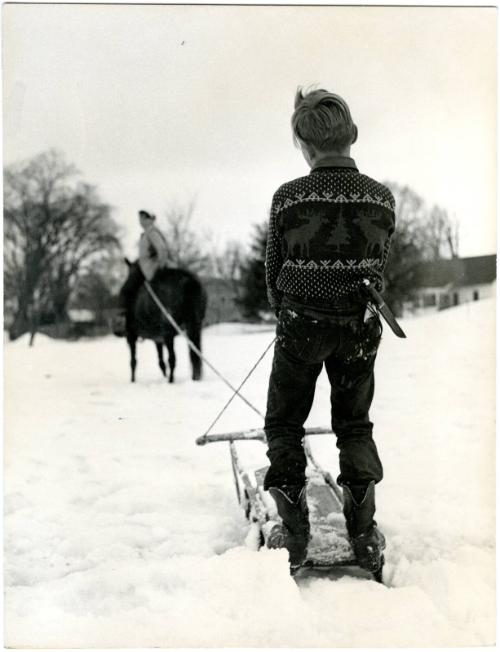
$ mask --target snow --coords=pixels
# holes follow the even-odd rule
[[[138,348],[137,383],[129,383],[127,344],[114,337],[68,343],[38,336],[30,349],[25,338],[5,345],[5,645],[16,647],[394,647],[483,646],[495,643],[495,523],[494,500],[495,302],[486,300],[402,323],[409,339],[399,340],[386,330],[377,363],[375,400],[371,414],[386,476],[377,488],[377,520],[387,539],[385,586],[342,571],[295,581],[289,578],[285,551],[256,550],[256,534],[248,525],[236,501],[227,444],[194,445],[230,395],[230,390],[207,368],[202,383],[191,382],[186,343],[176,339],[178,362],[175,385],[166,384],[157,366],[154,344],[145,341]],[[211,327],[204,331],[204,353],[236,387],[275,335],[270,327],[230,324]],[[261,426],[263,421],[240,400],[234,400],[214,431],[223,432]],[[269,352],[245,386],[244,395],[263,412],[271,361]],[[308,426],[328,426],[329,397],[327,376],[322,373]],[[314,453],[335,475],[338,471],[334,437],[310,437]],[[263,444],[255,442],[246,445],[264,456]]]

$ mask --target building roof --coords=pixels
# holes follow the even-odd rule
[[[490,255],[432,261],[421,263],[417,269],[417,283],[418,287],[441,287],[450,285],[454,287],[489,284],[495,281],[496,277],[496,254]]]

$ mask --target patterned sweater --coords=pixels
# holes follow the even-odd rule
[[[284,293],[309,305],[334,306],[359,297],[359,289],[362,278],[368,278],[382,291],[383,273],[389,250],[391,237],[395,228],[395,201],[389,189],[367,176],[359,173],[353,160],[348,157],[336,157],[327,164],[314,168],[310,174],[284,184],[274,194],[271,210],[266,256],[266,279],[269,301],[273,309],[279,309]]]

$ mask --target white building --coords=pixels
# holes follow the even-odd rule
[[[496,255],[491,255],[433,261],[422,263],[417,270],[418,285],[415,300],[405,307],[413,312],[440,310],[471,301],[481,300],[496,295]]]

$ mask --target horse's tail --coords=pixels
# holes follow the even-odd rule
[[[202,345],[201,341],[202,335],[202,323],[205,316],[207,303],[207,293],[200,280],[193,275],[191,275],[186,296],[188,304],[186,311],[186,327],[187,335],[191,341],[201,353]],[[202,376],[202,360],[191,348],[190,353],[190,357],[192,368],[192,376],[193,380],[200,380]]]
[[[206,312],[208,298],[207,293],[201,281],[193,274],[191,273],[186,294],[186,300],[188,304],[186,307],[191,319],[197,322],[201,325],[205,316]]]

